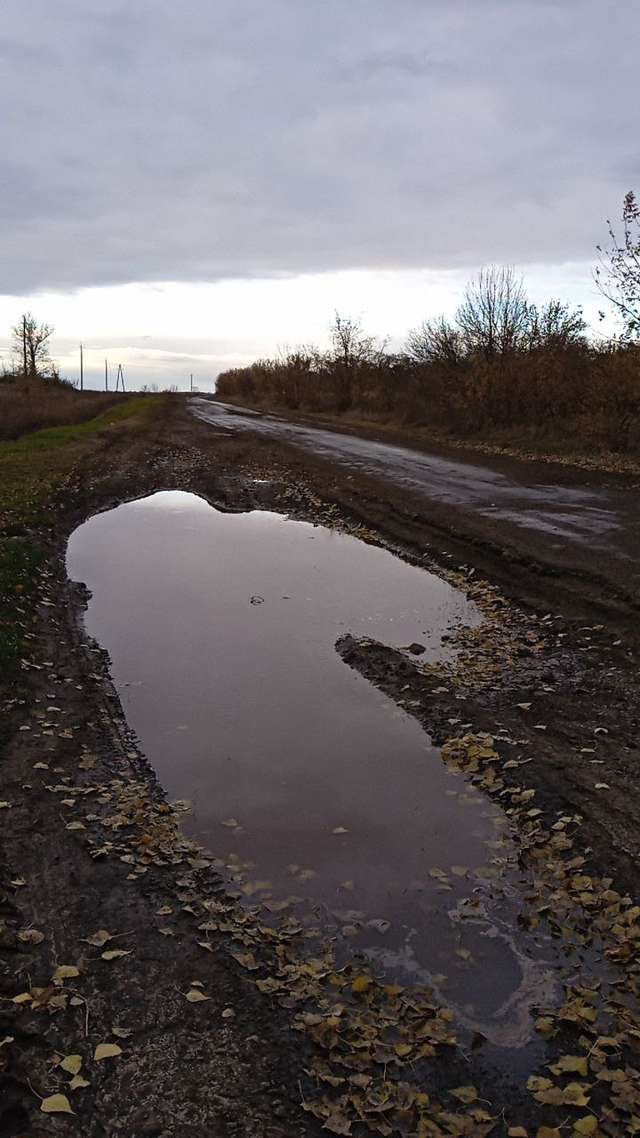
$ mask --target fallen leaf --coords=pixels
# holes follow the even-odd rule
[[[79,1071],[82,1065],[83,1060],[81,1055],[77,1054],[69,1054],[59,1064],[60,1068],[72,1075],[76,1075]]]
[[[550,1068],[554,1074],[569,1073],[577,1073],[584,1077],[588,1075],[588,1062],[586,1056],[578,1056],[564,1055],[559,1058]]]
[[[221,826],[222,825],[229,828],[238,828],[240,824],[234,817],[228,819],[221,822]]]
[[[111,1043],[101,1043],[96,1046],[93,1057],[95,1061],[100,1061],[109,1058],[118,1056],[122,1054],[122,1050],[119,1045]]]
[[[587,1136],[596,1134],[598,1129],[598,1121],[596,1117],[592,1115],[588,1115],[575,1121],[573,1125],[574,1133],[581,1136]]]
[[[73,1077],[69,1083],[69,1087],[71,1090],[80,1089],[89,1086],[90,1082],[81,1075],[78,1074]]]
[[[85,938],[81,938],[84,942],[96,947],[101,947],[110,940],[113,939],[113,934],[110,934],[106,929],[100,929],[90,936]]]
[[[113,1025],[111,1029],[112,1034],[119,1038],[127,1038],[132,1035],[134,1029],[124,1028],[117,1025]]]
[[[108,961],[126,956],[132,954],[133,950],[114,949],[112,950],[107,950],[101,953],[101,958]]]
[[[186,1000],[192,1003],[206,1001],[211,998],[205,995],[197,989],[191,988],[185,995]]]
[[[25,930],[21,930],[17,935],[18,939],[23,943],[34,944],[39,944],[45,939],[44,934],[38,930],[32,929],[27,929]]]
[[[451,1094],[465,1104],[470,1104],[478,1099],[478,1093],[476,1088],[471,1085],[466,1086],[462,1086],[451,1090],[450,1093]]]
[[[40,1110],[45,1113],[61,1113],[74,1114],[68,1099],[64,1094],[59,1093],[45,1098],[41,1101]]]
[[[75,966],[67,965],[60,965],[53,974],[52,979],[55,980],[61,980],[78,977],[80,973],[79,969]]]
[[[351,989],[353,993],[358,994],[367,992],[372,983],[372,978],[364,974],[356,977],[352,982]]]
[[[333,829],[332,832],[335,835],[337,835],[349,833],[349,830],[342,826],[338,826]]]

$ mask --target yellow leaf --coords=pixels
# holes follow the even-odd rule
[[[583,1136],[587,1136],[596,1134],[598,1129],[598,1121],[596,1117],[592,1115],[588,1115],[574,1122],[574,1133]]]
[[[351,987],[352,992],[356,994],[367,992],[372,983],[372,981],[370,977],[363,974],[356,977],[353,981]]]
[[[536,1138],[562,1138],[561,1131],[557,1128],[553,1127],[541,1126],[536,1133]]]
[[[94,1053],[94,1060],[99,1061],[104,1059],[118,1056],[122,1054],[122,1050],[117,1044],[109,1043],[101,1043],[96,1046]]]
[[[80,1089],[86,1087],[90,1085],[89,1081],[79,1074],[77,1074],[70,1080],[69,1086],[71,1090]]]
[[[402,1058],[409,1054],[412,1050],[412,1045],[405,1043],[397,1043],[394,1047],[395,1052],[398,1057]]]
[[[450,1093],[464,1103],[469,1104],[477,1100],[478,1096],[478,1092],[474,1086],[470,1085],[466,1086],[462,1086],[451,1090]]]
[[[82,1065],[83,1060],[81,1055],[77,1054],[69,1054],[59,1064],[60,1068],[72,1075],[76,1075],[79,1071]]]
[[[78,977],[80,973],[77,967],[68,965],[61,965],[56,970],[52,978],[54,980],[61,980]]]
[[[584,1091],[590,1089],[577,1082],[572,1082],[565,1087],[563,1092],[564,1098],[564,1102],[569,1105],[580,1106],[584,1106],[588,1105],[589,1097]]]
[[[205,1001],[210,999],[210,997],[205,996],[202,992],[197,989],[190,989],[185,995],[186,1000],[192,1003]]]
[[[68,1098],[62,1094],[55,1094],[45,1098],[41,1101],[40,1110],[45,1113],[62,1113],[73,1114]]]
[[[18,939],[23,943],[32,944],[40,944],[44,939],[44,934],[38,930],[32,929],[27,929],[25,930],[21,930],[17,935]]]
[[[508,1138],[528,1138],[528,1132],[525,1128],[520,1126],[510,1127],[507,1132]]]
[[[579,1056],[563,1055],[550,1067],[554,1074],[560,1074],[564,1072],[571,1073],[577,1073],[584,1077],[588,1075],[588,1065],[586,1056]]]
[[[24,992],[12,998],[12,1002],[19,1005],[25,1003],[32,1001],[32,997],[30,993]]]
[[[108,961],[126,956],[132,954],[133,950],[113,949],[115,950],[107,950],[101,953],[101,958]]]
[[[526,1085],[529,1090],[533,1092],[538,1092],[549,1088],[553,1085],[551,1080],[545,1077],[532,1075],[529,1078]]]
[[[104,947],[102,946],[114,937],[106,929],[100,929],[89,937],[83,938],[86,943],[96,947]]]

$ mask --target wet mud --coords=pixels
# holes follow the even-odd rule
[[[624,592],[610,593],[612,621],[592,619],[590,578],[550,582],[545,565],[493,556],[494,531],[460,551],[465,525],[449,532],[414,499],[268,440],[227,437],[188,419],[175,403],[170,415],[142,435],[114,431],[69,483],[40,539],[49,554],[30,649],[13,689],[3,693],[3,857],[2,996],[0,1035],[16,1042],[0,1048],[3,1133],[114,1135],[280,1135],[327,1133],[506,1134],[510,1125],[531,1133],[593,1116],[602,1134],[633,1134],[636,1087],[633,1047],[638,966],[633,907],[637,864],[636,683],[632,608],[624,619]],[[397,649],[398,641],[379,629],[332,628],[330,649],[345,680],[390,708],[389,729],[416,732],[438,749],[443,779],[473,787],[456,798],[477,797],[505,818],[515,842],[514,880],[528,893],[504,894],[517,908],[495,937],[486,937],[487,919],[467,925],[471,957],[484,953],[490,971],[492,943],[518,927],[517,947],[538,941],[561,989],[542,989],[539,974],[521,961],[511,989],[531,985],[537,994],[525,1025],[535,1028],[535,1048],[505,1046],[473,1028],[480,1006],[450,1012],[446,985],[429,984],[387,984],[384,969],[399,967],[370,940],[352,963],[341,956],[351,904],[333,927],[304,927],[293,910],[271,913],[263,905],[282,900],[275,872],[271,899],[255,889],[254,867],[231,862],[235,829],[213,821],[228,844],[219,860],[191,845],[181,826],[200,825],[198,793],[192,819],[172,812],[121,711],[128,692],[104,654],[83,632],[80,616],[89,598],[66,581],[63,561],[68,537],[87,517],[120,503],[167,488],[195,492],[223,511],[275,511],[383,545],[463,591],[482,613],[482,623],[455,629],[444,659]],[[460,882],[482,906],[511,870],[509,853],[484,882],[454,874],[453,861],[428,881],[429,898],[447,909],[449,931],[466,923]],[[89,1086],[72,1093],[59,1059],[80,1053]],[[75,1117],[45,1115],[38,1096],[66,1091]],[[251,584],[246,618],[269,619],[266,594]],[[95,1048],[116,1039],[122,1053],[105,1063],[95,1059]],[[85,941],[100,928],[116,938],[99,946]],[[77,967],[78,975],[52,980],[60,966]],[[121,944],[126,955],[104,960],[101,953]],[[325,849],[355,833],[326,835]],[[39,943],[18,937],[29,930],[43,931]],[[171,712],[172,743],[182,722]],[[250,845],[252,825],[235,837]],[[505,998],[506,1019],[517,1021]]]

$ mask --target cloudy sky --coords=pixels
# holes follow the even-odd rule
[[[54,350],[66,373],[76,374],[75,344],[85,342],[88,370],[98,383],[105,358],[124,364],[131,382],[187,383],[190,371],[205,388],[220,369],[300,340],[324,340],[334,309],[362,317],[367,327],[400,341],[423,316],[453,309],[466,279],[485,263],[511,263],[522,271],[536,300],[554,294],[581,304],[594,319],[600,305],[590,277],[597,243],[606,239],[605,218],[618,216],[624,191],[640,187],[640,153],[637,142],[639,3],[633,0],[252,0],[4,0],[0,28],[2,227],[0,350],[7,359],[5,331],[26,307],[56,326]]]

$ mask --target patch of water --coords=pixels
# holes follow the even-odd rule
[[[519,904],[516,890],[503,884],[515,861],[501,813],[457,773],[448,770],[416,721],[341,661],[333,645],[346,632],[399,646],[419,641],[427,649],[422,659],[444,658],[450,650],[441,641],[458,624],[479,624],[476,606],[439,578],[352,537],[268,512],[221,513],[191,493],[162,492],[93,517],[71,535],[67,557],[68,575],[87,584],[92,594],[86,617],[87,631],[110,652],[113,677],[128,720],[169,794],[194,804],[185,828],[218,856],[240,894],[274,912],[287,905],[305,919],[342,933],[352,947],[366,952],[400,982],[432,982],[468,1023],[501,1043],[523,1042],[530,1034],[528,1006],[546,983],[546,966],[533,942],[524,951],[515,933]]]

